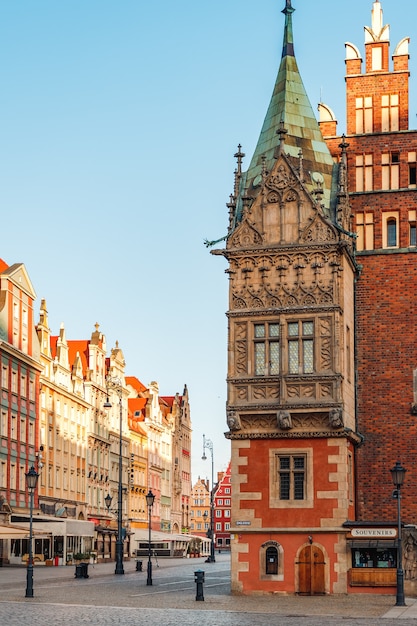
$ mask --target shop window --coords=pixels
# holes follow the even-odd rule
[[[356,548],[352,550],[352,568],[375,568],[379,567],[384,568],[395,568],[396,564],[397,552],[395,548],[363,548],[365,549]]]

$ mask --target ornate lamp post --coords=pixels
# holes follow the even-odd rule
[[[33,545],[32,547],[33,539],[33,507],[34,495],[39,475],[36,471],[33,465],[32,466],[26,474],[25,472],[27,486],[30,496],[30,517],[29,540],[29,551],[27,569],[27,575],[26,592],[25,597],[32,598],[34,594],[33,593]]]
[[[109,494],[108,493],[104,499],[107,510],[110,511],[110,509],[112,501],[112,496]]]
[[[147,578],[147,586],[152,585],[152,573],[151,550],[151,515],[152,509],[154,502],[155,497],[150,488],[148,493],[146,496],[146,500],[148,508],[149,524],[148,550]]]
[[[395,497],[397,498],[397,504],[398,538],[397,565],[397,583],[396,602],[396,606],[406,606],[404,594],[404,573],[402,565],[402,543],[401,520],[401,488],[404,482],[405,474],[407,470],[401,466],[401,462],[397,461],[394,467],[390,470],[393,482],[396,489]]]
[[[213,443],[210,439],[206,439],[203,433],[203,451],[202,460],[206,460],[207,457],[204,450],[209,449],[211,453],[211,471],[212,477],[210,499],[210,536],[211,540],[210,549],[210,556],[207,560],[210,562],[215,562],[214,530],[214,460]]]
[[[123,542],[122,519],[122,495],[123,491],[122,480],[123,474],[122,451],[123,425],[123,416],[122,403],[123,389],[121,379],[117,378],[107,377],[106,382],[107,388],[113,388],[119,396],[119,418],[120,422],[119,427],[119,448],[118,481],[118,506],[117,515],[118,525],[116,547],[116,561],[115,574],[122,575],[124,574],[123,560]],[[111,408],[112,404],[108,397],[104,404],[104,408]]]

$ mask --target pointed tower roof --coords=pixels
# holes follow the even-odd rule
[[[262,179],[263,168],[270,172],[278,155],[280,144],[286,154],[298,158],[302,155],[307,187],[311,190],[317,185],[317,177],[313,184],[310,178],[313,172],[320,173],[323,177],[324,204],[327,210],[331,204],[331,193],[334,162],[322,135],[300,75],[294,53],[294,43],[292,21],[293,8],[290,0],[286,0],[286,5],[284,9],[285,21],[282,55],[280,66],[271,99],[254,154],[247,172],[242,175],[240,192],[252,197],[256,195]]]

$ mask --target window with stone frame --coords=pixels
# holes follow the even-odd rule
[[[382,216],[382,248],[399,248],[399,230],[398,226],[399,222],[399,212],[384,212]]]
[[[278,455],[278,468],[279,498],[282,500],[305,500],[306,460],[305,455],[300,455]]]
[[[278,375],[280,371],[280,348],[279,337],[280,333],[279,322],[275,322],[255,323],[253,329],[254,355],[254,374],[257,376],[271,376]]]
[[[288,372],[291,374],[308,374],[314,372],[314,320],[299,320],[288,322],[287,329],[288,351]]]
[[[408,188],[417,188],[417,154],[414,150],[414,152],[408,152],[408,167],[409,173]]]
[[[284,552],[282,547],[278,542],[272,541],[268,541],[261,545],[259,553],[259,571],[261,580],[274,581],[282,581],[284,578]]]
[[[409,211],[408,215],[409,225],[409,240],[408,245],[411,247],[416,247],[417,243],[416,230],[416,210],[411,210],[413,211]]]
[[[298,449],[284,448],[277,448],[269,450],[269,467],[270,473],[269,477],[270,497],[270,508],[313,508],[313,454],[311,448],[302,448]]]

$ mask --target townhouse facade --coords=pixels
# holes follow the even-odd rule
[[[29,498],[25,482],[25,475],[32,465],[36,465],[39,446],[39,434],[38,423],[39,403],[38,390],[41,371],[39,344],[36,336],[34,316],[34,303],[36,295],[25,266],[19,262],[11,266],[0,259],[0,361],[1,373],[0,430],[0,524],[8,525],[13,511],[28,512]],[[10,545],[4,546],[5,541],[0,541],[0,557],[2,561],[9,559]],[[37,506],[37,495],[34,502]]]
[[[0,557],[2,563],[19,563],[28,558],[29,499],[25,475],[33,465],[39,476],[34,501],[34,537],[33,548],[35,563],[52,561],[55,565],[69,563],[78,556],[88,554],[99,560],[115,559],[118,528],[119,482],[121,486],[123,547],[124,558],[129,558],[135,548],[135,530],[148,528],[147,492],[151,488],[156,496],[152,514],[152,528],[159,531],[183,533],[189,526],[191,439],[191,422],[187,387],[184,394],[160,398],[157,382],[147,388],[135,378],[126,376],[124,355],[118,344],[108,354],[105,336],[97,323],[89,340],[68,340],[63,323],[57,336],[49,328],[46,300],[41,300],[39,322],[35,324],[33,308],[36,295],[24,265],[16,264],[10,267],[0,260],[0,307],[1,410],[0,431]],[[177,510],[171,519],[172,502]]]
[[[224,472],[218,473],[218,479],[214,495],[214,506],[215,518],[214,516],[215,549],[220,552],[225,551],[230,551],[231,505],[232,492],[231,481],[231,464],[230,462]]]
[[[199,477],[197,481],[193,486],[191,492],[191,518],[190,531],[193,536],[202,537],[207,537],[207,534],[210,529],[210,505],[211,501],[210,496],[210,485],[208,479],[202,479]]]

